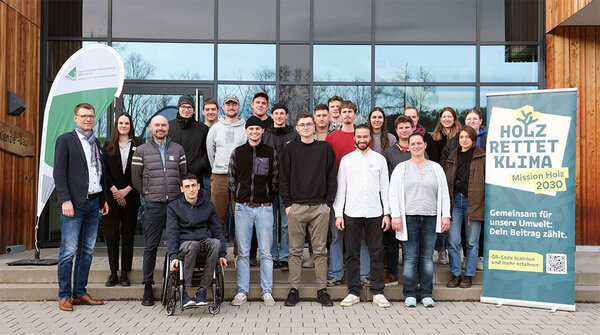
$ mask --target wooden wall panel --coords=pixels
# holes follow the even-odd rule
[[[41,4],[40,0],[0,0],[0,1],[5,2],[8,6],[12,8],[30,21],[36,26],[41,27]]]
[[[4,151],[0,151],[0,253],[4,253],[6,246],[11,245],[23,244],[27,248],[32,248],[34,244],[34,231],[36,216],[36,205],[37,169],[39,102],[40,27],[5,2],[0,1],[0,122],[9,124],[22,128],[35,134],[36,157],[19,157]],[[17,93],[25,104],[27,109],[20,116],[11,116],[6,113],[6,91],[11,91]],[[27,4],[39,8],[39,1],[18,2],[19,8],[27,13],[34,12]]]
[[[577,119],[577,134],[576,199],[576,244],[581,245],[600,245],[600,189],[598,185],[600,181],[600,165],[598,161],[600,145],[600,122],[598,111],[600,104],[600,26],[573,26],[571,27],[557,27],[545,36],[547,43],[546,76],[547,88],[578,88]]]
[[[593,0],[546,0],[546,33],[550,32],[554,28],[580,10]]]

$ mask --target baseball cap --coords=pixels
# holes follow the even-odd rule
[[[231,101],[236,103],[239,104],[239,100],[237,96],[233,94],[229,94],[225,96],[224,103],[231,102]]]

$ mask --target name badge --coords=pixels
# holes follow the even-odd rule
[[[170,154],[169,159],[170,161],[174,161],[175,159],[175,157],[171,155]]]

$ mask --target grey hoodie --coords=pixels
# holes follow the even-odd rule
[[[231,124],[226,121],[224,116],[220,116],[216,124],[211,127],[208,133],[206,141],[207,149],[207,153],[212,169],[212,173],[217,174],[228,174],[228,165],[231,154],[235,148],[245,143],[247,139],[247,136],[245,130],[245,120],[241,119]]]

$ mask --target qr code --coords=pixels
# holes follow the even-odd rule
[[[546,254],[546,273],[557,274],[567,274],[567,254]]]

